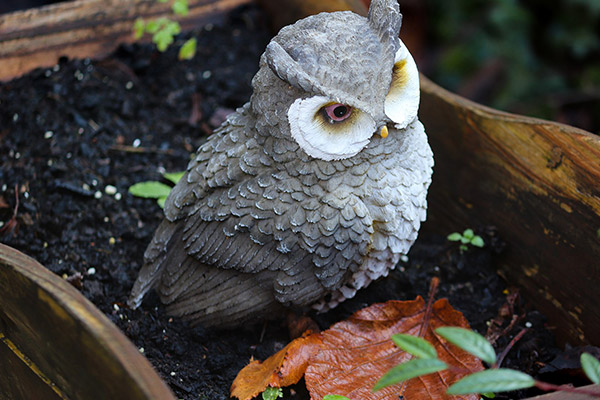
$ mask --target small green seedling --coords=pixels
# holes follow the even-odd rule
[[[350,399],[344,396],[338,395],[327,395],[323,397],[323,400],[350,400]]]
[[[129,187],[128,191],[133,195],[139,197],[156,199],[159,206],[163,209],[166,200],[172,188],[172,187],[161,182],[155,181],[147,181],[143,182],[137,183]],[[173,173],[167,173],[163,174],[164,178],[175,184],[180,180],[184,173],[185,172],[177,172]]]
[[[160,52],[165,52],[174,41],[175,36],[181,32],[181,27],[179,22],[163,17],[156,19],[152,19],[147,21],[142,18],[137,18],[133,25],[134,36],[136,40],[141,39],[145,33],[152,34],[152,41],[156,44],[157,48]],[[197,42],[196,38],[191,38],[182,45],[179,51],[179,60],[188,60],[194,57],[196,50]],[[182,17],[188,15],[189,11],[188,4],[188,0],[174,0],[171,8],[174,14]],[[166,3],[168,0],[156,0],[161,3]]]
[[[278,398],[283,397],[283,392],[281,388],[273,387],[267,387],[265,391],[262,394],[262,399],[265,400],[275,400]]]
[[[469,228],[465,230],[462,234],[457,232],[452,233],[446,237],[450,241],[460,242],[459,248],[461,253],[468,250],[470,245],[482,248],[485,244],[483,239],[480,235],[475,235],[473,230]]]
[[[447,394],[456,395],[478,393],[490,398],[494,397],[494,392],[501,392],[536,387],[543,390],[554,390],[590,394],[598,398],[600,394],[592,394],[584,389],[555,385],[539,381],[529,375],[519,371],[499,367],[496,354],[490,343],[482,336],[474,331],[457,327],[441,327],[434,330],[436,334],[449,342],[475,356],[488,364],[489,368],[482,371],[470,373],[448,387]],[[400,348],[415,357],[392,368],[378,381],[373,390],[376,391],[388,386],[400,383],[406,380],[432,373],[448,369],[462,370],[460,366],[456,367],[439,360],[437,353],[433,345],[424,339],[409,335],[399,334],[392,337],[395,344]],[[593,383],[600,384],[600,361],[588,353],[583,353],[580,358],[583,371]]]

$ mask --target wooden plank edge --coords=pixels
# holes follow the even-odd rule
[[[155,399],[176,400],[168,385],[161,379],[150,363],[118,328],[100,311],[78,291],[65,281],[28,256],[10,247],[0,243],[0,263],[11,267],[24,278],[31,281],[45,293],[43,294],[56,302],[65,312],[76,320],[91,334],[100,345],[109,350],[110,354],[127,372],[148,399]]]
[[[73,2],[61,3],[40,8],[7,14],[0,16],[0,81],[11,80],[39,67],[49,67],[55,65],[60,57],[65,56],[72,58],[98,58],[108,55],[121,43],[131,43],[135,41],[133,34],[133,23],[138,17],[153,18],[164,16],[173,17],[169,4],[158,3],[153,0],[109,0],[78,0]],[[189,0],[189,13],[186,17],[176,18],[180,23],[184,31],[198,28],[205,23],[219,21],[225,13],[239,6],[249,3],[253,0]],[[147,42],[150,38],[146,35],[143,40]]]
[[[591,400],[598,399],[598,397],[594,397],[590,395],[579,394],[562,391],[559,391],[550,393],[533,397],[525,400]],[[584,389],[594,393],[600,394],[600,385],[594,384],[580,387],[580,389]]]
[[[494,225],[498,227],[508,247],[499,257],[499,271],[508,283],[521,287],[529,300],[546,315],[555,328],[560,343],[598,343],[600,336],[600,310],[596,307],[598,298],[597,285],[591,277],[599,274],[600,247],[596,233],[600,223],[600,137],[579,129],[562,124],[498,111],[478,104],[451,93],[422,78],[422,118],[434,149],[436,164],[432,186],[429,193],[429,216],[422,230],[444,234],[460,228]],[[557,165],[549,165],[555,152],[560,155]]]

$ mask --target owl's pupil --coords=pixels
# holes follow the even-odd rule
[[[339,118],[343,117],[347,112],[347,107],[345,106],[337,106],[333,111],[335,116]]]
[[[349,117],[352,112],[352,107],[339,103],[333,103],[321,109],[324,113],[330,123],[340,122],[345,120]]]

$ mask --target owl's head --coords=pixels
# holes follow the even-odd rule
[[[258,111],[262,114],[271,114],[286,121],[292,138],[309,156],[324,160],[339,160],[354,156],[368,145],[373,135],[387,136],[388,128],[404,129],[416,118],[419,104],[419,89],[418,72],[413,58],[398,37],[402,19],[397,0],[373,0],[367,18],[348,12],[323,13],[308,17],[282,29],[270,42],[261,60],[261,70],[255,79],[253,100],[259,104]]]

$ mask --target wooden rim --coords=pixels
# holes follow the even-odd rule
[[[112,322],[76,289],[33,259],[8,246],[0,243],[0,332],[2,342],[42,381],[62,398],[96,398],[100,396],[109,396],[112,388],[117,387],[120,398],[125,395],[132,399],[175,399],[171,391],[154,370],[149,362]]]

